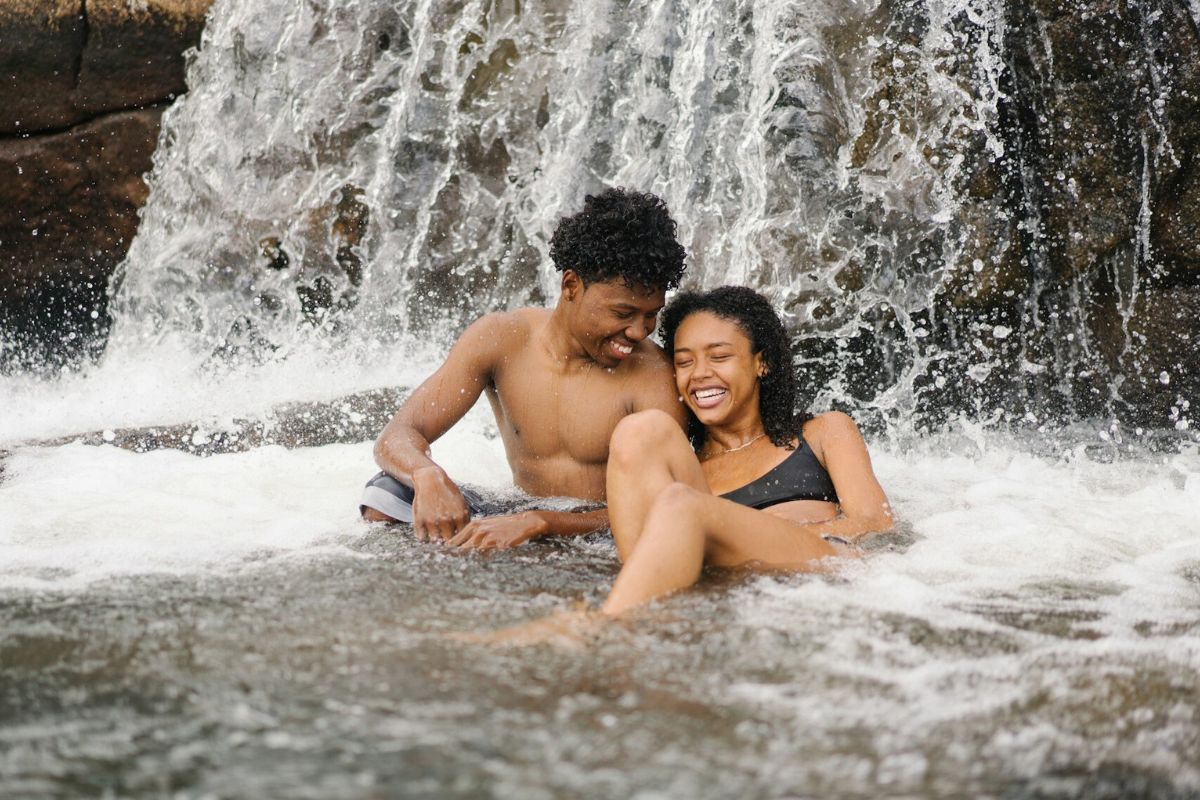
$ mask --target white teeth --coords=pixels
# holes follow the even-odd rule
[[[696,397],[702,399],[707,399],[721,395],[725,393],[725,390],[721,389],[707,389],[703,390],[698,390],[695,394]]]
[[[632,353],[632,346],[625,346],[615,342],[613,342],[613,348],[619,352],[627,355]]]

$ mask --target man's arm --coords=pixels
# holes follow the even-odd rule
[[[430,456],[430,446],[470,410],[490,381],[494,367],[522,324],[511,314],[488,314],[467,328],[453,347],[442,366],[411,393],[377,439],[374,450],[375,461],[383,471],[411,485],[414,490],[413,517],[414,532],[421,539],[453,537],[469,520],[469,509],[457,486]]]

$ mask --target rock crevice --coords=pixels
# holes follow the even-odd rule
[[[165,101],[184,91],[184,52],[198,43],[210,0],[151,0],[133,5],[120,0],[29,0],[0,0],[0,134],[28,134],[48,130],[62,130],[106,111],[134,108]]]

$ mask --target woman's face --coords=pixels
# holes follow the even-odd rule
[[[751,341],[736,323],[703,310],[686,317],[676,330],[673,355],[676,385],[686,404],[705,426],[749,424],[759,415],[759,379],[763,369],[762,353],[751,353]]]

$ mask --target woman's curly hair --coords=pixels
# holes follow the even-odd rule
[[[586,195],[583,211],[561,219],[551,239],[550,255],[558,271],[573,270],[587,283],[621,278],[629,287],[637,285],[659,289],[669,289],[677,286],[684,270],[685,250],[676,238],[677,227],[663,200],[652,194],[633,192],[618,188],[611,188],[597,195]]]
[[[775,445],[791,449],[804,422],[811,418],[811,414],[796,410],[797,381],[792,364],[791,342],[782,321],[765,297],[748,287],[723,286],[704,293],[684,292],[675,296],[663,311],[660,323],[664,347],[669,354],[674,352],[674,337],[681,323],[688,317],[699,312],[708,312],[737,324],[750,340],[752,353],[762,353],[766,373],[760,381],[760,410],[766,434]],[[698,452],[706,438],[705,428],[689,410],[689,438]]]

